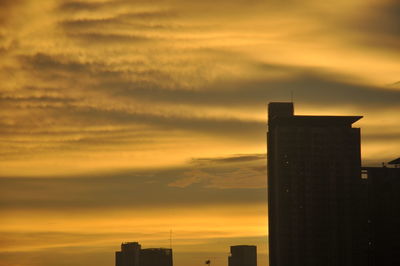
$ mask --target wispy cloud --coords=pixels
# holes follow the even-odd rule
[[[227,157],[207,158],[198,158],[192,159],[193,163],[198,163],[204,165],[204,164],[213,163],[237,163],[254,161],[259,160],[265,160],[267,155],[263,154],[248,154],[240,155],[241,154],[233,156]]]
[[[229,189],[258,189],[266,187],[266,158],[265,154],[249,154],[247,155],[237,155],[228,157],[216,158],[197,158],[192,160],[191,162],[193,166],[189,171],[185,171],[181,177],[168,184],[168,186],[182,188],[186,188],[193,185],[199,185],[206,188]]]
[[[54,210],[103,209],[123,209],[130,208],[143,209],[166,207],[170,208],[214,204],[225,204],[260,203],[265,200],[266,168],[263,155],[245,155],[241,156],[223,159],[219,158],[203,160],[200,167],[197,160],[189,164],[176,168],[154,170],[150,169],[144,170],[134,170],[111,173],[88,174],[83,176],[60,176],[55,178],[11,177],[0,177],[2,196],[0,200],[4,210],[45,210],[50,209]],[[241,198],[235,197],[240,190]],[[223,191],[215,193],[215,189]]]

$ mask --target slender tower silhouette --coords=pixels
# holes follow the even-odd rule
[[[352,128],[352,124],[362,118],[361,116],[302,116],[294,115],[293,102],[270,103],[268,107],[268,132],[267,136],[268,152],[268,187],[269,221],[269,248],[270,266],[349,266],[366,265],[366,250],[363,232],[366,219],[362,205],[363,186],[361,177],[360,140],[360,128]]]

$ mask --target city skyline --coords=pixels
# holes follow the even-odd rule
[[[1,0],[0,5],[0,217],[0,266],[48,266],[61,265],[88,266],[91,261],[97,266],[112,265],[118,244],[128,239],[139,239],[144,246],[169,246],[171,229],[175,266],[204,265],[204,259],[211,259],[214,266],[226,266],[229,251],[227,247],[239,244],[257,245],[258,265],[267,265],[267,211],[266,153],[267,103],[294,101],[297,115],[361,115],[365,117],[353,126],[361,128],[362,166],[377,166],[399,157],[400,143],[400,102],[399,3],[393,0],[318,1],[314,0],[262,1],[106,0]]]

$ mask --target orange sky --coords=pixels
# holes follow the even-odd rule
[[[400,148],[400,73],[399,2],[394,0],[344,0],[328,1],[306,0],[268,1],[250,0],[193,1],[175,0],[40,0],[1,0],[0,5],[0,138],[0,266],[94,265],[99,266],[113,265],[113,256],[122,241],[139,241],[145,247],[169,246],[169,230],[174,231],[175,266],[202,265],[207,258],[214,258],[214,266],[226,265],[230,244],[255,244],[259,246],[260,265],[265,265],[267,259],[266,234],[266,104],[271,101],[290,101],[293,94],[296,114],[323,115],[361,115],[365,117],[354,125],[361,128],[363,163],[373,165],[398,157]]]

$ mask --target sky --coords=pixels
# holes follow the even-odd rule
[[[260,265],[267,265],[266,146],[267,103],[274,101],[294,101],[296,115],[360,115],[364,117],[353,126],[361,128],[363,165],[378,165],[400,156],[400,2],[395,0],[290,0],[280,1],[238,0],[202,1],[180,0],[40,0],[0,0],[0,266],[99,266],[114,265],[114,253],[124,241],[138,241],[145,247],[173,247],[175,266],[203,265],[208,258],[214,266],[226,266],[230,245],[257,244]]]

